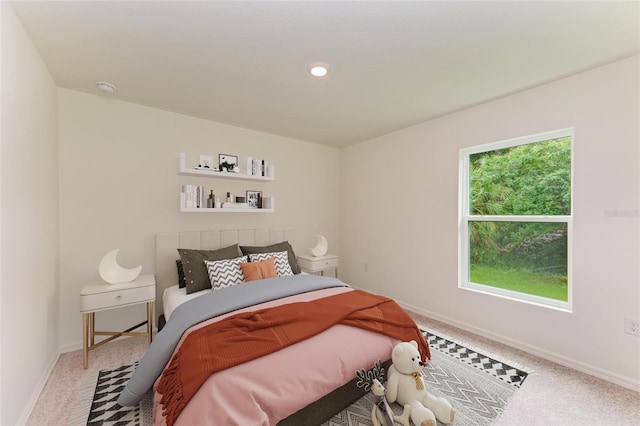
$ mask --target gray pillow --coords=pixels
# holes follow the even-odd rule
[[[186,282],[186,293],[189,294],[199,291],[211,288],[211,284],[204,260],[214,261],[232,259],[242,255],[237,244],[231,246],[216,250],[209,250],[177,249],[181,259]]]
[[[292,247],[287,240],[282,242],[274,244],[267,246],[240,246],[240,251],[241,249],[243,255],[287,251],[288,255],[288,260],[292,270],[294,274],[301,274],[301,269],[298,264],[297,259]]]

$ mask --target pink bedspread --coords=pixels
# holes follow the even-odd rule
[[[355,378],[356,370],[373,367],[376,361],[384,361],[390,358],[392,348],[398,341],[383,335],[344,325],[337,325],[324,332],[297,344],[274,353],[212,375],[199,390],[177,419],[176,425],[192,426],[199,425],[242,425],[246,426],[273,425]],[[239,312],[256,310],[281,304],[312,300],[353,290],[342,287],[315,291],[261,304],[220,316],[192,327],[182,338],[176,350],[189,332]],[[159,394],[154,392],[154,404],[153,411],[154,425],[165,425]]]

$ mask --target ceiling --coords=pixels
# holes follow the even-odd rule
[[[16,1],[11,3],[59,87],[97,94],[96,81],[108,81],[117,87],[114,98],[237,126],[333,146],[346,146],[629,56],[640,53],[640,1],[494,1],[293,1],[289,2],[255,1]],[[322,79],[311,78],[306,67],[317,60],[330,64],[330,74]]]

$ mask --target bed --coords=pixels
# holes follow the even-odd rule
[[[123,406],[136,404],[152,385],[154,390],[154,425],[187,425],[197,424],[306,425],[320,424],[361,397],[367,391],[356,379],[355,371],[372,369],[378,361],[388,366],[392,347],[400,340],[419,340],[423,353],[428,357],[428,346],[414,322],[392,300],[354,289],[334,278],[302,274],[280,274],[284,266],[294,271],[296,235],[294,230],[277,228],[157,234],[156,239],[156,271],[157,291],[156,314],[167,319],[166,325],[156,338],[117,401]],[[187,293],[186,288],[176,288],[179,279],[175,260],[186,258],[176,249],[207,250],[229,252],[230,246],[240,249],[238,259],[247,252],[253,252],[243,261],[227,258],[206,263],[214,288]],[[220,287],[213,269],[214,264],[223,264],[225,279],[229,274],[226,268],[240,261],[244,268],[250,259],[252,270],[267,268],[271,274],[248,282]],[[290,247],[290,252],[269,257],[261,248],[282,247],[283,243]],[[278,270],[274,276],[272,266]]]

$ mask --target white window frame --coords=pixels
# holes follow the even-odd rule
[[[511,300],[569,312],[573,312],[573,275],[572,271],[573,233],[573,210],[574,190],[573,164],[574,128],[566,128],[557,130],[460,149],[459,154],[459,210],[458,217],[459,221],[458,262],[458,288],[483,293]],[[569,215],[555,216],[538,215],[530,216],[519,215],[515,216],[470,215],[470,172],[469,167],[471,155],[506,148],[549,140],[568,136],[571,138],[571,186],[571,203]],[[513,291],[476,283],[470,281],[469,223],[478,221],[511,222],[561,222],[567,224],[567,302]]]

